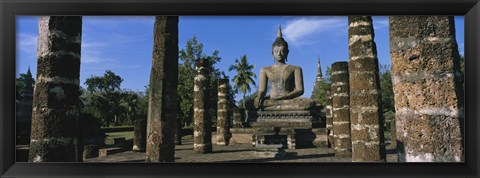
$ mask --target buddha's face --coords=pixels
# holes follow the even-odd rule
[[[285,63],[285,61],[288,55],[288,49],[284,46],[274,46],[272,53],[273,57],[276,63],[277,62]]]

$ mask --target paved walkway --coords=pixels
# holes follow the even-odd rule
[[[294,149],[286,149],[287,154],[286,157],[280,159],[268,158],[263,158],[255,155],[255,148],[251,145],[237,145],[223,146],[213,145],[213,153],[205,154],[198,154],[193,151],[193,144],[191,141],[187,141],[180,145],[176,145],[175,152],[175,162],[351,162],[351,158],[338,158],[334,156],[334,150],[331,148],[316,148]],[[145,158],[145,153],[138,153],[130,151],[126,151],[104,157],[87,159],[83,162],[144,162]],[[395,150],[387,149],[387,162],[396,162],[397,158]]]

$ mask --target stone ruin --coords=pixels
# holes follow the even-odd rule
[[[178,76],[178,26],[179,16],[158,16],[155,18],[154,33],[154,42],[151,74],[150,74],[149,104],[147,126],[147,135],[146,158],[146,162],[174,162],[175,136],[175,128],[177,113],[177,99],[176,95],[177,91]]]
[[[245,120],[246,113],[239,109],[233,109],[233,125],[230,143],[252,143],[259,146],[266,144],[265,150],[281,150],[273,155],[284,154],[279,147],[267,145],[281,145],[292,149],[310,144],[325,148],[330,141],[337,157],[352,157],[352,161],[384,161],[383,119],[380,114],[381,110],[378,81],[378,64],[371,17],[351,16],[349,20],[349,42],[350,62],[337,62],[332,65],[332,78],[331,99],[327,95],[326,124],[319,120],[314,103],[308,99],[299,97],[303,92],[302,76],[293,73],[302,68],[284,64],[288,50],[279,55],[288,46],[279,33],[280,45],[274,44],[272,48],[278,66],[262,69],[260,78],[261,88],[265,89],[267,79],[281,83],[269,95],[274,98],[283,98],[275,101],[265,96],[262,90],[255,101],[257,117]],[[395,98],[396,120],[396,129],[398,140],[399,161],[414,162],[418,161],[435,162],[459,162],[464,160],[463,139],[463,95],[453,17],[431,16],[410,16],[406,17],[392,16],[390,20],[390,34],[393,83]],[[78,134],[78,98],[81,33],[81,17],[40,17],[39,26],[38,71],[32,105],[32,123],[29,158],[29,162],[51,162],[55,161],[70,162],[80,161]],[[176,110],[176,93],[178,65],[178,17],[157,16],[155,23],[155,33],[153,62],[150,80],[149,109],[146,132],[146,162],[174,162],[174,142]],[[202,71],[198,70],[196,84],[195,127],[194,150],[203,153],[211,152],[211,136],[205,124],[209,122],[203,111],[207,106],[203,102],[207,86],[203,80]],[[219,112],[219,128],[217,132],[217,144],[228,144],[223,112]],[[292,73],[293,77],[277,78],[276,68],[285,69],[287,77]],[[223,111],[225,107],[217,107]]]
[[[332,64],[331,84],[332,102],[332,111],[333,135],[335,156],[342,157],[351,157],[352,153],[350,123],[350,103],[349,99],[350,95],[349,86],[349,77],[348,62],[336,62]]]
[[[352,143],[352,161],[357,162],[386,161],[386,156],[383,132],[383,119],[380,94],[380,88],[379,69],[376,45],[374,39],[374,31],[371,16],[348,16],[349,26],[348,32],[349,42],[349,49],[350,61],[349,59],[350,105],[351,139]]]
[[[400,162],[459,162],[464,160],[462,127],[464,122],[463,106],[463,87],[461,83],[461,77],[458,48],[455,37],[454,17],[440,16],[390,16],[390,39],[392,67],[392,78],[395,101],[396,119],[396,129]]]
[[[216,141],[217,145],[229,145],[229,141],[231,136],[229,129],[229,122],[228,124],[229,118],[228,119],[229,111],[229,103],[228,99],[229,87],[229,82],[228,78],[224,78],[226,79],[219,79],[218,82],[218,101],[217,106],[218,104],[217,117],[217,118]]]
[[[29,162],[49,162],[53,161],[72,162],[76,162],[81,157],[77,151],[78,136],[79,95],[80,56],[81,46],[82,17],[74,16],[45,16],[39,18],[39,39],[37,56],[38,60],[38,70],[33,99],[32,122],[30,143]]]
[[[194,151],[197,153],[212,153],[212,146],[211,121],[208,110],[209,110],[208,100],[209,92],[208,68],[208,64],[206,59],[201,59],[195,62],[195,68],[196,72],[194,84],[194,129]]]

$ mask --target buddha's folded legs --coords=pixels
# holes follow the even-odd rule
[[[296,99],[283,100],[279,100],[267,99],[263,101],[262,106],[258,109],[269,110],[277,110],[285,111],[290,110],[288,111],[301,110],[310,110],[314,105],[314,101],[310,99],[306,98],[294,98]]]

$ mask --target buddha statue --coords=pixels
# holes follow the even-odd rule
[[[274,59],[274,63],[273,65],[261,68],[260,73],[259,90],[254,102],[254,104],[257,110],[268,111],[300,111],[311,110],[315,104],[312,99],[300,97],[304,92],[303,76],[301,67],[288,64],[286,64],[287,58],[289,52],[288,48],[288,44],[282,37],[281,27],[279,26],[277,37],[272,46],[272,55]],[[270,80],[270,91],[269,95],[266,95],[267,83]]]

